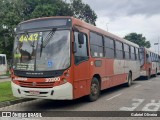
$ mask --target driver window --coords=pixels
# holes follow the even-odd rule
[[[88,60],[88,56],[87,43],[87,36],[85,34],[83,35],[84,39],[84,44],[82,44],[80,45],[78,41],[78,32],[74,32],[74,37],[76,45],[77,50],[75,54],[74,53],[75,57],[75,64],[78,64],[84,61]]]

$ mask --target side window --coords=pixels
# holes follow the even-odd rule
[[[151,62],[152,61],[151,58],[151,53],[147,51],[146,51],[148,55],[147,62]]]
[[[104,57],[103,48],[103,41],[102,36],[92,32],[90,32],[90,41],[91,53],[92,57]]]
[[[4,63],[3,62],[3,58],[4,57],[0,56],[0,64]]]
[[[153,55],[154,54],[150,53],[151,61],[153,61]]]
[[[121,42],[117,41],[115,41],[116,51],[116,58],[121,59],[123,59],[123,47]]]
[[[136,54],[136,60],[139,60],[139,53],[138,48],[135,48]]]
[[[157,54],[156,56],[156,62],[158,62],[159,61],[158,56]]]
[[[82,44],[80,45],[78,41],[78,32],[74,32],[74,36],[77,50],[75,54],[74,53],[75,57],[75,64],[77,64],[88,59],[87,45],[87,36],[85,34],[83,35],[84,39],[84,44]]]
[[[2,62],[3,60],[2,64],[6,64],[4,55],[3,57],[3,58]]]
[[[130,58],[130,54],[129,45],[125,44],[124,45],[124,53],[125,59],[129,60]]]
[[[114,40],[113,40],[109,38],[105,37],[104,39],[105,49],[105,57],[110,58],[114,58],[115,56],[114,44]]]
[[[135,49],[132,45],[131,47],[131,60],[135,60],[135,54],[136,56],[135,52]]]
[[[155,60],[155,55],[156,54],[152,53],[153,57],[153,63]]]

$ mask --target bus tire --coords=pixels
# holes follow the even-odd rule
[[[146,80],[149,80],[151,77],[151,70],[149,68],[148,76],[146,76]]]
[[[88,101],[92,102],[95,101],[99,98],[100,92],[100,84],[97,78],[95,77],[93,77],[90,88],[90,93],[87,97]]]
[[[132,75],[130,71],[128,75],[128,80],[126,84],[127,87],[130,87],[132,83]]]

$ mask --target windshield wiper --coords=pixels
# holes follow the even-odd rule
[[[57,29],[58,28],[53,28],[48,34],[44,40],[43,41],[43,36],[41,40],[40,51],[40,57],[41,57],[43,49],[44,48],[45,48],[51,39],[54,35]]]

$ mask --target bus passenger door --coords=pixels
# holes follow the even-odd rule
[[[89,62],[88,45],[88,31],[86,30],[82,30],[82,28],[80,32],[74,31],[74,53],[75,51],[74,56],[74,89],[73,87],[74,94],[74,98],[77,98],[85,95],[89,92],[87,85],[89,81],[90,77],[89,78],[90,72],[89,74],[90,70],[89,63],[91,62]]]

